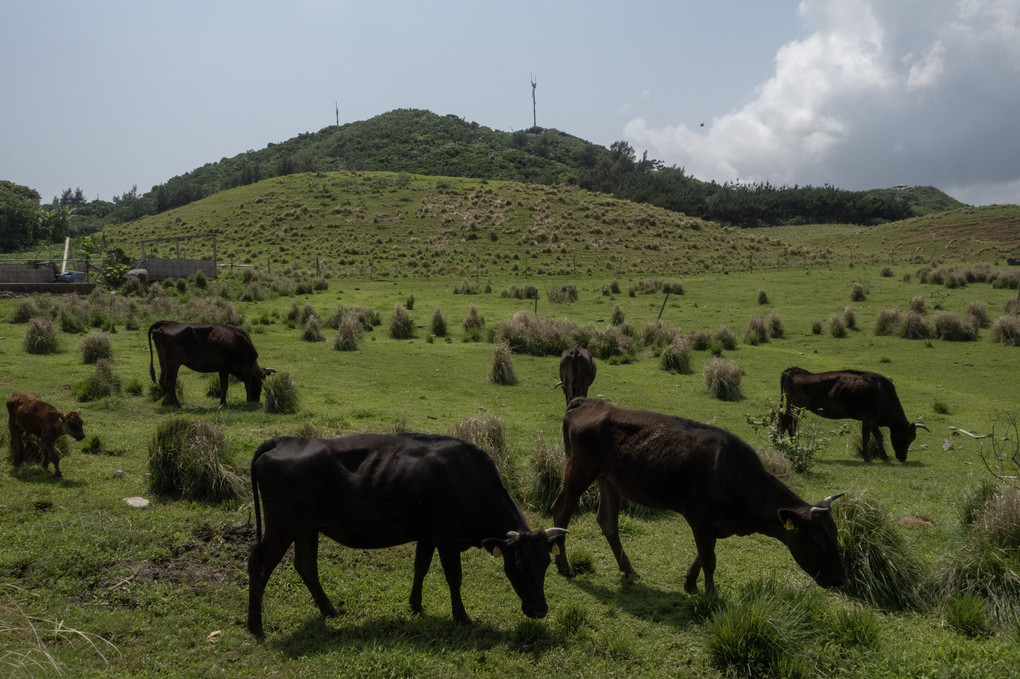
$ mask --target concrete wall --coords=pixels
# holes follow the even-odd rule
[[[53,282],[55,278],[54,270],[48,266],[38,266],[26,264],[0,263],[0,282],[9,282],[42,283]]]

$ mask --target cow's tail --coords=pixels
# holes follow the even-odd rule
[[[147,332],[150,357],[150,377],[152,382],[155,383],[156,379],[153,362],[152,339],[153,330],[160,326],[162,322],[158,321],[149,326],[148,333]]]
[[[262,529],[260,501],[256,468],[256,463],[262,454],[271,450],[276,447],[277,442],[275,438],[266,441],[258,447],[253,456],[250,473],[252,488],[255,519],[256,526],[255,533],[255,545],[260,544],[262,536]]]

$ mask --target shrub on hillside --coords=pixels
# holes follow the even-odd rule
[[[151,490],[158,495],[207,502],[218,502],[240,498],[247,488],[246,479],[224,462],[225,439],[221,430],[203,421],[173,418],[158,425],[155,436],[148,445],[149,482]]]
[[[769,303],[769,299],[767,293],[764,289],[759,289],[757,295],[757,300],[759,305],[765,305]]]
[[[768,334],[765,323],[761,317],[752,315],[749,319],[745,327],[743,339],[745,343],[754,346],[768,342]]]
[[[682,374],[693,374],[691,355],[691,351],[689,343],[681,336],[676,339],[664,348],[660,356],[660,365],[664,371]]]
[[[59,350],[59,343],[56,330],[53,323],[49,319],[41,317],[35,317],[29,320],[23,343],[24,350],[30,354],[43,355],[55,353]]]
[[[626,359],[634,356],[638,347],[633,338],[628,334],[629,326],[623,325],[619,326],[611,326],[605,330],[594,330],[586,346],[593,357],[604,360],[619,359]]]
[[[498,342],[493,346],[492,358],[489,372],[486,380],[491,383],[507,386],[511,386],[517,384],[517,379],[513,365],[512,351],[506,342]]]
[[[840,313],[831,315],[829,324],[830,330],[830,335],[835,338],[845,338],[847,335],[847,326],[843,316]]]
[[[737,364],[720,358],[713,358],[703,367],[703,375],[705,379],[708,393],[715,398],[726,401],[737,401],[743,397],[740,388],[742,371]]]
[[[321,332],[319,320],[317,316],[313,314],[305,320],[302,332],[302,340],[309,342],[318,342],[325,341],[325,338]]]
[[[900,311],[897,309],[883,309],[876,314],[875,327],[875,335],[882,336],[893,336],[898,334],[902,320]]]
[[[888,610],[917,609],[923,604],[922,589],[925,573],[922,563],[897,530],[888,513],[888,509],[873,502],[866,495],[849,495],[833,503],[834,520],[839,528],[838,539],[848,579],[840,587],[846,594],[880,608]]]
[[[337,337],[334,339],[333,348],[339,351],[354,351],[358,349],[358,345],[364,330],[363,325],[355,310],[348,310],[343,313],[337,327]]]
[[[784,336],[784,327],[781,319],[776,312],[771,312],[766,319],[766,323],[768,331],[768,335],[770,339],[782,339]]]
[[[625,318],[624,313],[619,305],[616,305],[612,313],[610,321],[610,325],[615,326],[619,326],[624,324]]]
[[[852,287],[851,292],[851,301],[856,302],[862,302],[867,299],[868,289],[866,285],[859,282],[855,282]]]
[[[80,341],[79,346],[83,364],[94,364],[100,359],[104,359],[109,360],[112,356],[112,344],[110,336],[107,332],[102,331],[92,330]]]
[[[843,319],[847,328],[850,330],[857,330],[857,327],[855,311],[853,307],[848,305],[844,308],[843,315]]]
[[[737,348],[737,339],[735,335],[728,327],[724,325],[719,328],[713,335],[713,338],[723,349],[732,351]]]
[[[898,333],[901,338],[915,340],[921,340],[933,338],[934,331],[930,324],[918,313],[914,311],[910,311],[905,314],[899,327]]]
[[[1013,315],[1005,315],[999,317],[992,325],[990,332],[990,336],[992,341],[1000,345],[1009,346],[1020,346],[1020,317]]]
[[[413,338],[415,333],[415,327],[413,321],[404,305],[397,305],[391,318],[389,328],[391,338],[400,340]]]
[[[987,328],[990,324],[990,319],[988,313],[988,307],[986,303],[982,301],[976,300],[969,303],[966,308],[965,313],[969,324],[977,328]]]
[[[265,412],[275,414],[287,414],[294,413],[298,410],[299,400],[296,384],[288,372],[277,372],[268,376],[263,383],[263,396]]]
[[[447,326],[446,321],[440,309],[437,307],[435,310],[430,323],[431,331],[432,335],[439,337],[445,337],[447,334]]]
[[[938,339],[946,341],[973,341],[977,339],[977,326],[967,323],[957,314],[946,311],[939,311],[934,314],[933,322],[935,335]]]

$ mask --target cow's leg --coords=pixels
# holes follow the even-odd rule
[[[594,480],[587,477],[581,477],[571,469],[568,459],[561,488],[550,507],[553,518],[554,526],[566,529],[576,508],[581,496]],[[565,548],[565,540],[561,538],[559,542],[560,551],[555,558],[558,572],[564,576],[572,576],[573,574],[568,561]]]
[[[884,447],[884,439],[880,427],[876,424],[872,424],[872,434],[875,438],[877,451],[878,456],[883,460],[887,460],[889,459],[886,451]]]
[[[622,495],[612,483],[602,478],[599,482],[600,497],[597,513],[597,520],[617,560],[620,572],[634,578],[639,577],[632,567],[620,541],[619,532],[619,513],[621,509],[623,500]]]
[[[180,407],[181,405],[177,397],[176,389],[179,366],[170,362],[166,369],[161,369],[159,381],[159,385],[163,393],[163,400],[165,404],[173,406]]]
[[[251,551],[248,562],[249,584],[249,602],[247,627],[250,632],[257,636],[263,636],[262,611],[262,603],[264,591],[267,583],[272,572],[282,559],[291,544],[291,540],[277,539],[268,530],[265,538],[254,546]]]
[[[225,370],[221,370],[219,373],[220,389],[220,404],[224,407],[226,404],[227,390],[229,378],[229,372]]]
[[[440,559],[450,591],[453,619],[460,624],[471,624],[464,608],[461,596],[462,573],[460,549],[445,546],[438,548]]]
[[[12,411],[9,418],[9,423],[10,443],[12,454],[13,467],[19,467],[23,461],[23,450],[21,436],[21,430],[16,423],[16,414]]]
[[[327,617],[336,617],[338,612],[322,588],[318,573],[317,561],[318,545],[318,531],[312,530],[298,537],[295,541],[295,567],[312,596],[321,613]]]
[[[410,599],[410,609],[415,616],[423,613],[422,598],[423,582],[429,570],[435,549],[435,545],[431,541],[422,540],[417,543],[414,565],[414,573]]]
[[[62,475],[59,468],[59,454],[55,446],[55,441],[51,440],[45,440],[40,439],[40,445],[43,449],[44,469],[48,467],[48,463],[52,461],[55,473],[55,479],[62,479]]]
[[[706,530],[695,530],[694,534],[697,551],[697,556],[688,571],[685,583],[685,590],[689,593],[697,593],[698,568],[704,572],[705,592],[710,593],[714,591],[714,573],[716,566],[715,546],[716,540],[710,529]]]

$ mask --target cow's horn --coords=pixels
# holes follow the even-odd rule
[[[812,516],[816,508],[817,509],[828,511],[830,507],[832,502],[841,497],[846,493],[842,492],[837,494],[828,496],[820,502],[814,507],[812,507]]]
[[[915,428],[918,428],[923,429],[930,432],[930,431],[926,425],[921,421],[919,421],[914,424]]]
[[[557,527],[552,527],[544,530],[548,538],[557,538],[565,535],[569,533],[568,529]]]
[[[559,382],[558,382],[553,386],[554,390],[555,388],[559,388],[563,386],[563,382],[561,381]]]
[[[511,541],[515,541],[519,539],[519,532],[515,531],[508,531],[506,535],[506,538]]]
[[[819,514],[823,513],[827,513],[831,511],[830,507],[814,506],[810,508],[810,516],[814,517]]]

